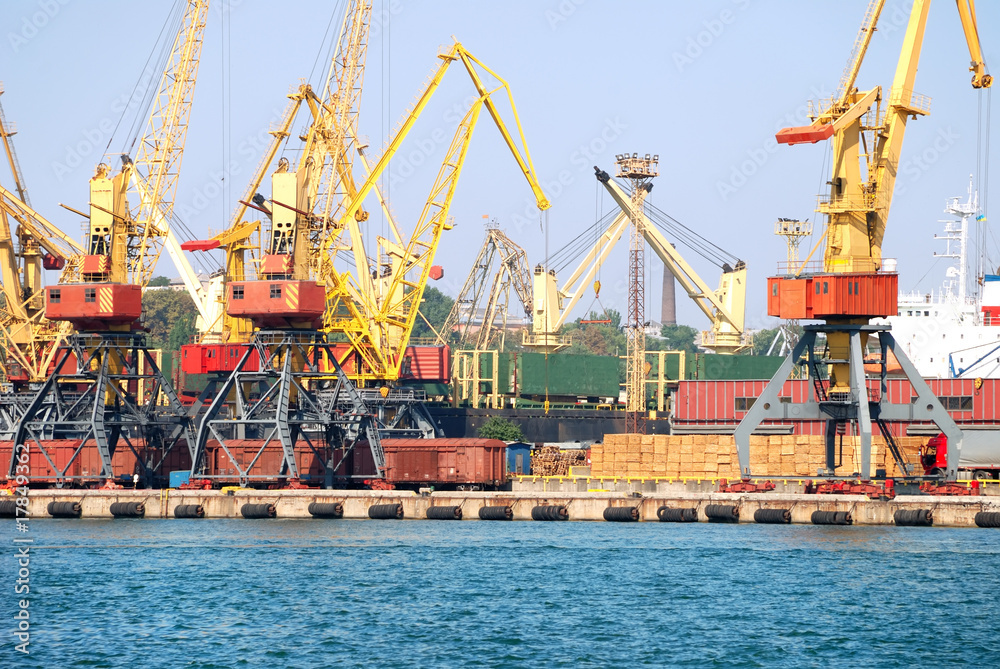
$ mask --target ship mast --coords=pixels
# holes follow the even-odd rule
[[[945,240],[948,245],[946,254],[933,253],[935,257],[954,258],[958,260],[956,264],[958,289],[956,296],[953,290],[954,280],[947,281],[945,285],[945,299],[957,299],[959,305],[965,305],[967,301],[968,287],[968,247],[969,219],[978,211],[978,194],[973,188],[972,178],[970,178],[967,201],[961,204],[958,197],[949,198],[944,212],[959,217],[959,221],[942,221],[945,225],[945,235],[935,235],[934,238]],[[977,255],[976,282],[975,297],[978,297],[978,288],[983,276],[983,259],[982,248]],[[952,242],[958,242],[958,253],[952,252]],[[949,271],[949,279],[955,276]]]

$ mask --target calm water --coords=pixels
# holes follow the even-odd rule
[[[1000,531],[938,528],[759,526],[515,522],[162,520],[74,521],[32,521],[31,594],[32,630],[30,662],[13,652],[7,623],[1,667],[466,667],[778,666],[997,666]],[[3,605],[7,622],[15,609],[12,533],[4,529],[2,569]]]

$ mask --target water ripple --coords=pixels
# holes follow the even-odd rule
[[[990,666],[997,609],[995,594],[1000,565],[1000,532],[936,528],[687,525],[580,523],[468,523],[265,520],[142,521],[48,521],[32,524],[35,542],[31,564],[32,653],[27,664],[5,644],[2,666],[37,667],[374,667],[601,667],[635,665],[692,667],[951,666]],[[14,581],[14,560],[6,558],[0,571],[4,584]],[[4,596],[4,612],[11,616],[17,602]]]

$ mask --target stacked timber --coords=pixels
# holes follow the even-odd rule
[[[586,466],[586,452],[581,449],[571,449],[561,451],[557,446],[544,446],[531,454],[531,470],[534,475],[545,476],[565,476],[569,474],[570,467],[581,467]]]
[[[733,435],[658,435],[606,434],[603,443],[592,446],[591,475],[598,478],[739,478],[739,465]],[[814,476],[825,464],[825,444],[823,436],[803,435],[756,435],[750,438],[750,467],[754,476]],[[838,450],[841,455],[837,474],[848,475],[860,471],[860,438],[845,436]],[[873,437],[871,471],[884,468],[888,476],[902,475],[881,437]],[[918,452],[925,440],[920,437],[898,437],[896,441],[908,462],[915,467],[918,461]]]

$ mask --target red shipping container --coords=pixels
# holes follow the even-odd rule
[[[181,369],[186,374],[202,374],[214,372],[230,372],[234,370],[249,346],[242,344],[190,344],[181,346]],[[244,371],[259,371],[260,356],[252,354],[244,367]]]
[[[402,379],[413,380],[429,383],[442,383],[450,381],[450,364],[451,358],[449,346],[408,346],[404,354],[407,359],[402,368],[405,373],[400,375]]]

